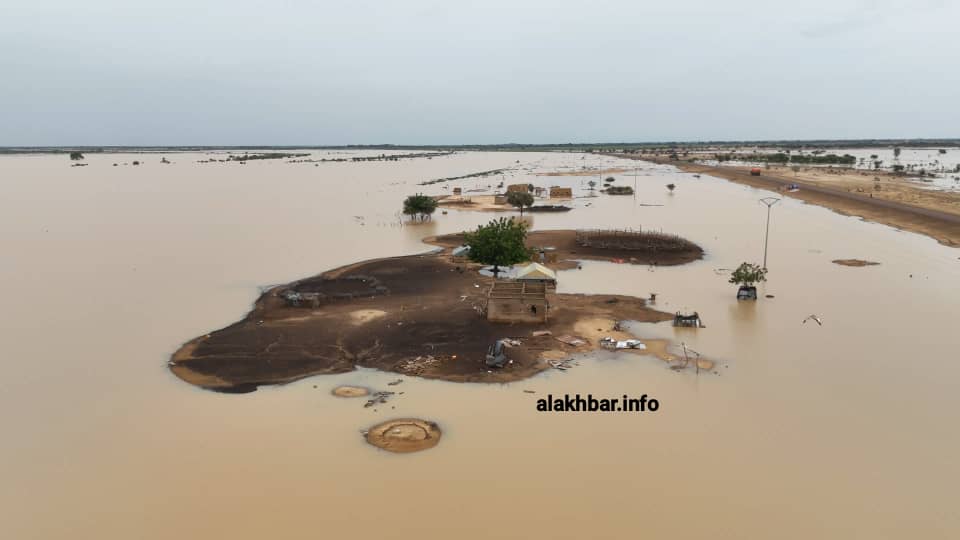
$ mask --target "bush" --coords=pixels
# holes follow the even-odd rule
[[[534,203],[534,198],[532,194],[528,192],[523,192],[513,191],[507,193],[507,202],[512,206],[519,208],[521,215],[523,215],[523,211],[525,207],[531,207]]]
[[[408,196],[404,201],[403,206],[403,213],[417,219],[422,220],[429,218],[436,209],[438,205],[437,201],[432,197],[421,194]]]
[[[530,252],[525,243],[527,232],[527,224],[522,221],[516,221],[512,219],[502,218],[492,221],[485,225],[481,225],[473,232],[464,233],[464,243],[470,247],[469,256],[473,261],[494,266],[494,273],[498,274],[500,266],[512,265],[529,259]]]
[[[752,286],[756,283],[766,281],[767,269],[762,268],[758,265],[744,262],[737,269],[732,272],[729,282],[745,286]]]

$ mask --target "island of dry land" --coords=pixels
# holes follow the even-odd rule
[[[784,167],[763,168],[760,175],[751,175],[749,166],[715,166],[657,155],[611,154],[620,157],[673,165],[687,172],[707,174],[754,187],[782,192],[784,195],[829,208],[841,214],[855,216],[901,229],[930,236],[942,244],[954,247],[960,246],[960,194],[921,188],[903,176],[887,172],[825,167],[805,167],[795,172]],[[787,188],[794,183],[800,188],[794,191]]]
[[[256,301],[251,312],[241,321],[187,342],[171,357],[170,370],[184,381],[209,389],[231,392],[254,391],[259,385],[280,384],[315,375],[341,373],[364,367],[414,376],[461,382],[506,382],[526,378],[551,367],[550,362],[597,347],[597,331],[623,339],[623,333],[614,331],[611,323],[623,320],[650,322],[669,320],[673,315],[648,308],[643,299],[617,295],[548,294],[549,316],[546,323],[493,323],[483,316],[487,293],[493,280],[478,273],[479,265],[453,258],[448,248],[429,254],[379,259],[353,264],[270,289]],[[576,231],[547,231],[530,233],[526,241],[530,247],[552,247],[553,258],[560,263],[578,258],[665,265],[681,264],[702,258],[702,249],[689,242],[649,246],[638,249],[579,247]],[[501,368],[489,368],[485,361],[487,350],[497,339],[517,338],[507,352],[510,362]],[[459,234],[426,240],[443,248],[459,245]],[[565,337],[578,335],[582,343]]]

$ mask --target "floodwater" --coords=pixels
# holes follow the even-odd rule
[[[87,155],[88,166],[71,168],[67,156],[0,156],[0,231],[4,293],[0,411],[5,433],[0,451],[0,538],[33,539],[416,537],[501,538],[957,538],[960,531],[955,492],[960,475],[960,438],[956,318],[960,304],[960,253],[931,240],[786,199],[772,208],[767,282],[760,291],[776,298],[738,304],[723,269],[762,259],[766,210],[757,200],[771,193],[663,167],[579,154],[462,153],[447,157],[390,162],[291,164],[278,161],[198,164],[203,154],[142,155]],[[181,342],[241,318],[258,294],[258,289],[366,258],[426,251],[419,238],[475,226],[493,215],[452,211],[425,225],[400,227],[397,214],[403,195],[445,193],[444,184],[416,187],[420,181],[512,166],[504,180],[574,186],[581,195],[592,177],[537,177],[534,173],[602,164],[641,168],[615,176],[618,184],[636,184],[639,196],[578,198],[571,213],[533,216],[536,228],[610,227],[655,228],[682,234],[706,248],[706,259],[680,268],[656,268],[593,262],[560,274],[561,292],[657,293],[660,310],[698,310],[708,328],[675,330],[667,324],[633,326],[641,338],[666,337],[718,361],[716,373],[675,372],[653,357],[602,353],[580,359],[577,367],[506,385],[469,385],[405,378],[400,386],[386,387],[397,375],[367,371],[317,377],[244,395],[217,394],[190,386],[168,373],[165,361]],[[398,456],[366,445],[360,430],[401,415],[438,421],[445,434],[437,448]],[[535,400],[547,394],[647,395],[660,401],[657,413],[537,413]],[[357,384],[405,392],[376,410],[329,394],[338,384]],[[876,260],[881,266],[848,269],[829,262],[840,257]],[[453,182],[467,191],[500,182],[494,177]],[[823,326],[800,322],[811,313],[821,316]]]

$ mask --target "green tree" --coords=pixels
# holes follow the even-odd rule
[[[531,207],[534,203],[534,197],[528,192],[515,191],[507,193],[507,200],[510,205],[519,208],[522,217],[523,213],[524,207]]]
[[[422,194],[410,195],[404,200],[403,207],[403,213],[408,215],[412,218],[423,220],[430,217],[437,207],[438,203],[434,198]]]
[[[84,157],[82,153],[78,151],[74,151],[70,152],[70,159],[75,161],[84,159]]]
[[[766,276],[767,270],[758,265],[744,262],[737,269],[732,272],[729,282],[745,286],[752,286],[756,283],[766,281]]]
[[[469,254],[470,259],[480,263],[494,266],[494,277],[498,275],[500,266],[509,266],[529,259],[530,251],[525,244],[528,226],[525,222],[506,218],[491,221],[486,225],[481,225],[473,232],[464,233],[464,243],[470,247]]]

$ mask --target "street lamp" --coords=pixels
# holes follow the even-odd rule
[[[767,212],[766,229],[764,247],[763,267],[765,271],[767,267],[767,250],[769,234],[770,210],[772,206],[781,200],[781,199],[773,197],[767,197],[760,199],[760,202],[767,206]]]

